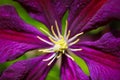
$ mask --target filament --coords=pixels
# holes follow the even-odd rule
[[[77,41],[78,43],[80,39],[79,39],[75,40],[75,41],[70,43],[69,46],[71,46],[77,43]]]
[[[56,55],[55,55],[52,60],[48,63],[48,66],[50,66],[56,58],[58,56]]]
[[[45,53],[54,52],[53,49],[54,48],[49,48],[47,49],[41,49],[37,51]]]
[[[48,32],[45,30],[45,29],[41,28],[40,29],[49,36],[53,38],[54,39],[56,38],[54,37]]]
[[[81,51],[83,49],[79,48],[81,49],[76,49],[68,48],[72,51]]]
[[[55,32],[53,26],[51,26],[51,30],[54,36],[54,37],[58,39],[58,37]]]
[[[50,37],[49,36],[50,41],[54,43],[56,43],[56,41],[55,41]]]
[[[39,36],[37,36],[38,39],[50,45],[52,45],[54,44],[44,39]]]
[[[83,32],[79,33],[74,36],[67,41],[70,42],[74,40],[79,36],[83,34]]]
[[[69,29],[67,36],[66,35],[66,39],[67,41],[70,35],[71,31]]]
[[[62,53],[60,53],[57,57],[57,59],[61,57],[62,55]]]
[[[59,29],[57,21],[55,19],[55,23],[58,35],[60,37],[61,34]]]
[[[48,61],[52,59],[54,57],[55,57],[56,54],[51,55],[49,58],[46,59],[43,59],[43,61]]]
[[[66,53],[65,55],[74,61],[74,58],[70,56],[70,55]]]

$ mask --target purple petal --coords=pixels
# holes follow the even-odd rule
[[[86,0],[82,1],[77,1],[79,2],[75,5],[79,5],[78,6],[80,9],[79,8],[77,12],[77,8],[76,11],[71,11],[72,13],[76,14],[76,16],[72,15],[72,17],[75,19],[71,22],[73,23],[69,26],[70,30],[74,30],[72,29],[76,30],[71,34],[73,35],[81,31],[81,30],[89,21],[93,16],[94,18],[94,16],[96,13],[106,1],[107,0]],[[81,5],[83,5],[83,7],[79,7]],[[77,6],[72,6],[76,8]],[[74,10],[74,8],[72,9]],[[70,15],[69,17],[71,17]],[[71,18],[70,20],[72,20]],[[81,3],[83,4],[80,4]]]
[[[85,60],[88,66],[90,73],[91,80],[120,80],[120,73],[119,75],[120,71],[120,58],[114,56],[106,53],[105,52],[101,52],[101,51],[85,47],[82,47],[83,50],[80,52],[75,52],[75,54],[76,54]]]
[[[117,32],[113,33],[115,34],[108,32],[110,33],[107,33],[104,35],[98,40],[93,42],[89,42],[91,41],[81,43],[81,45],[87,46],[101,51],[112,54],[113,55],[118,57],[119,56],[120,58],[120,33],[119,35],[120,31],[117,35]]]
[[[89,80],[89,77],[86,75],[84,73],[78,65],[73,61],[65,56],[63,56],[62,59],[61,72],[61,80]]]
[[[70,9],[70,4],[71,6],[74,0],[54,0],[53,4],[55,5],[55,9],[60,19],[61,20],[64,14],[67,10],[69,7]]]
[[[71,26],[71,25],[75,20],[78,16],[82,10],[83,9],[90,3],[90,0],[74,0],[70,6],[68,7],[70,7],[69,12],[68,20],[69,22],[69,26]],[[74,27],[75,27],[75,26],[74,25]]]
[[[27,10],[30,15],[31,16],[37,20],[45,24],[50,27],[51,26],[48,21],[43,11],[42,7],[38,2],[37,0],[14,0],[22,4],[25,9]]]
[[[73,30],[74,28],[74,32],[71,34],[73,35],[79,32],[83,32],[81,31],[85,32],[89,30],[94,29],[98,27],[106,24],[112,20],[115,19],[120,19],[120,13],[119,15],[120,11],[119,13],[120,9],[119,3],[120,1],[118,0],[113,0],[115,1],[111,0],[92,0],[81,10],[80,10],[79,14],[76,10],[77,15],[78,14],[75,18],[74,21],[71,22],[73,23],[69,26],[70,30]],[[73,17],[69,16],[70,17],[72,18]],[[76,7],[75,5],[74,7]],[[69,19],[71,20],[73,19]]]
[[[76,52],[74,53],[76,54],[85,60],[88,66],[90,72],[90,76],[92,80],[120,80],[120,57],[119,59],[120,55],[120,35],[118,34],[106,33],[103,37],[98,40],[94,42],[82,42],[74,46],[71,47],[77,48],[81,48],[84,50]]]
[[[0,63],[4,63],[3,62],[15,59],[20,56],[24,54],[26,51],[35,49],[48,47],[49,45],[46,44],[37,39],[37,37],[33,35],[26,34],[17,32],[7,31],[2,30],[2,32],[0,29],[0,45],[1,43],[0,52]]]
[[[58,22],[59,26],[61,26],[60,22],[62,22],[60,20],[68,7],[67,6],[71,4],[71,1],[66,1],[68,0],[62,1],[63,0],[58,1],[54,0],[56,1],[50,0],[14,0],[16,1],[23,5],[23,6],[33,18],[43,23],[50,29],[51,25],[54,25],[56,19]]]
[[[48,73],[54,64],[56,62],[53,62],[50,66],[46,65],[49,63],[47,62],[41,61],[44,59],[48,57],[50,55],[48,54],[46,55],[41,56],[27,60],[25,60],[19,61],[15,63],[6,69],[3,73],[0,78],[0,80],[45,80],[46,77]]]
[[[119,15],[120,11],[120,5],[119,4],[120,0],[113,0],[115,1],[111,0],[106,0],[106,3],[103,5],[102,6],[97,12],[91,19],[92,20],[88,20],[90,21],[84,26],[86,27],[83,27],[81,31],[85,31],[96,28],[100,26],[104,25],[113,20],[120,19],[120,13]]]
[[[42,34],[38,31],[40,30],[38,30],[34,27],[24,22],[19,16],[14,7],[9,5],[4,5],[6,6],[0,6],[0,29],[2,30],[3,29],[7,30],[11,30],[19,32],[32,34],[36,35],[40,35]]]
[[[119,0],[101,0],[82,0],[78,1],[80,0],[60,1],[62,0],[54,1],[48,0],[44,1],[42,0],[37,2],[37,0],[32,1],[28,0],[18,0],[18,2],[20,2],[30,14],[32,17],[42,22],[48,26],[52,26],[50,25],[55,23],[54,22],[55,19],[58,20],[60,26],[61,15],[63,15],[68,8],[70,11],[68,21],[69,19],[69,26],[70,30],[74,30],[71,36],[79,32],[86,31],[93,29],[106,24],[110,21],[114,19],[120,19],[119,16],[120,16],[119,13],[120,10],[119,5]]]
[[[15,10],[12,6],[1,6],[0,9],[0,45],[1,43],[0,52],[0,63],[4,63],[3,62],[15,59],[25,53],[26,51],[34,49],[41,48],[49,47],[49,45],[43,42],[38,39],[37,40],[37,36],[41,36],[43,38],[47,39],[47,37],[45,36],[36,29],[33,27],[25,23],[20,19]]]

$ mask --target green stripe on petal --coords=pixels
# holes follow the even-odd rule
[[[27,23],[32,25],[45,34],[46,34],[50,33],[49,29],[42,23],[36,20],[35,20],[32,18],[30,16],[24,8],[18,3],[14,1],[10,0],[1,0],[0,3],[0,5],[13,5],[16,9],[20,17]],[[46,32],[42,31],[45,30]],[[49,33],[46,33],[47,31]]]
[[[65,29],[67,26],[66,27],[66,23],[68,16],[68,12],[67,10],[62,19],[62,35],[66,34],[65,33]]]
[[[45,79],[48,80],[60,80],[59,74],[60,76],[59,72],[60,74],[60,70],[58,66],[56,65],[55,64],[48,74],[47,78]]]
[[[79,57],[74,54],[71,54],[71,55],[74,59],[75,61],[83,71],[85,74],[89,76],[90,74],[89,70],[87,65],[83,59]]]

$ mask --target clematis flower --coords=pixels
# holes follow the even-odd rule
[[[42,30],[46,35],[42,33],[35,27],[31,25],[24,22],[19,16],[16,11],[14,7],[5,5],[6,6],[0,6],[0,45],[1,43],[0,50],[0,63],[3,63],[7,61],[13,60],[19,57],[25,53],[26,52],[31,50],[38,49],[39,52],[44,54],[40,56],[26,60],[19,61],[15,63],[9,67],[4,71],[0,77],[0,80],[45,80],[46,77],[48,73],[58,59],[62,57],[61,64],[61,80],[120,80],[120,32],[109,32],[105,34],[99,39],[95,41],[85,41],[81,42],[80,40],[80,36],[84,35],[86,32],[107,24],[111,21],[116,19],[120,19],[120,9],[119,0],[15,0],[17,1],[25,8],[31,17],[45,24],[50,31],[50,33],[43,29]],[[90,74],[89,76],[85,74],[79,66],[75,63],[74,58],[72,58],[71,54],[75,54],[81,58],[85,61],[89,69]],[[65,29],[62,29],[62,25],[61,24],[62,18],[66,11],[69,11],[68,19],[66,20],[66,24]],[[64,32],[63,36],[62,32]]]

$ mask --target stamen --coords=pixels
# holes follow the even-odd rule
[[[68,48],[72,51],[81,51],[83,49],[79,48],[81,49],[76,49]]]
[[[63,50],[62,52],[64,55],[65,51],[65,50]]]
[[[58,55],[54,56],[52,60],[48,63],[48,66],[50,66],[56,58],[57,56]]]
[[[49,48],[47,49],[40,49],[37,51],[44,53],[54,52],[53,49],[54,48]]]
[[[40,29],[49,36],[53,38],[55,40],[56,40],[55,37],[53,37],[49,32],[48,33],[45,29],[41,28]]]
[[[42,52],[45,53],[55,52],[55,53],[51,55],[51,56],[47,58],[42,60],[43,61],[49,61],[47,65],[50,66],[54,61],[55,60],[59,58],[63,55],[67,56],[69,58],[74,61],[74,58],[69,54],[74,52],[71,51],[80,51],[83,49],[79,48],[81,49],[77,49],[69,48],[69,47],[77,43],[80,39],[78,39],[76,38],[83,34],[83,32],[77,34],[71,38],[69,39],[71,32],[70,30],[67,30],[68,26],[68,22],[66,19],[66,23],[64,33],[62,37],[59,27],[59,26],[56,20],[55,19],[55,23],[56,29],[58,31],[55,31],[54,27],[52,25],[51,27],[51,31],[52,35],[44,29],[42,27],[41,29],[43,32],[47,34],[50,41],[48,41],[39,36],[37,36],[38,39],[50,45],[52,45],[52,47],[45,49],[43,49],[37,50],[42,53]],[[54,32],[58,32],[56,33]],[[67,50],[67,54],[66,52]]]
[[[70,56],[70,55],[66,53],[65,55],[74,61],[74,58]]]
[[[71,46],[77,43],[80,39],[79,39],[75,40],[75,41],[70,43],[69,46]]]
[[[52,59],[54,57],[55,57],[56,54],[51,55],[49,58],[46,59],[43,59],[43,61],[48,61]]]
[[[55,33],[53,26],[51,26],[51,30],[54,36],[54,37],[58,39],[58,37]]]
[[[54,44],[44,39],[39,36],[37,36],[38,39],[50,45],[52,45]]]
[[[55,23],[58,35],[60,38],[61,35],[58,25],[56,20],[55,19]]]
[[[64,33],[64,37],[66,37],[68,25],[68,21],[66,20],[65,30]]]
[[[82,33],[79,33],[74,36],[67,41],[70,42],[74,40],[79,36],[83,34],[85,32],[80,32]]]
[[[49,38],[51,42],[55,43],[57,41],[54,41],[51,37],[47,37]]]
[[[67,36],[66,35],[66,39],[67,41],[70,35],[71,31],[69,29]]]
[[[62,53],[60,53],[57,57],[57,59],[61,57],[62,55]]]

